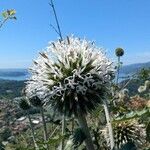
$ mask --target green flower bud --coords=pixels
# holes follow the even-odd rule
[[[31,108],[29,107],[31,107],[29,103],[26,99],[22,99],[19,104],[20,108],[24,110],[27,110]]]
[[[115,53],[117,57],[120,57],[124,55],[124,50],[121,48],[116,48]]]
[[[37,107],[41,107],[42,106],[42,102],[40,98],[37,96],[33,96],[33,97],[29,99],[29,100],[33,106]]]

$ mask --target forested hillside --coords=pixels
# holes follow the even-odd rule
[[[8,98],[13,99],[13,98],[21,96],[21,92],[22,90],[25,85],[25,81],[20,81],[6,80],[0,80],[0,98]]]

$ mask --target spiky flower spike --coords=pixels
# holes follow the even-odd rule
[[[115,126],[114,131],[115,144],[116,148],[120,148],[125,144],[129,142],[134,142],[136,146],[138,146],[144,143],[145,141],[146,132],[145,131],[144,126],[140,124],[136,121],[135,120],[131,122],[128,122],[130,121],[120,123]]]
[[[120,57],[124,55],[124,50],[121,48],[116,48],[115,53],[117,57]]]
[[[61,41],[59,40],[55,42],[51,42],[46,51],[40,54],[38,58],[34,63],[31,69],[31,75],[32,73],[31,79],[27,83],[26,92],[29,97],[36,94],[40,96],[44,94],[46,98],[45,103],[53,106],[57,110],[61,113],[65,113],[65,115],[70,115],[74,114],[76,115],[79,109],[85,114],[89,111],[93,110],[101,101],[105,99],[105,97],[109,90],[108,90],[110,82],[114,74],[114,70],[112,66],[112,62],[107,58],[100,48],[97,48],[93,43],[86,40],[81,40],[72,36]]]

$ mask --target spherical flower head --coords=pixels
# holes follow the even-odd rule
[[[121,48],[116,48],[115,53],[117,57],[120,57],[124,55],[124,50]]]
[[[79,108],[84,114],[92,110],[105,99],[107,94],[109,91],[110,83],[114,76],[114,68],[111,61],[106,57],[105,53],[102,52],[102,49],[96,47],[93,43],[88,41],[84,39],[82,40],[78,38],[71,36],[63,40],[59,40],[55,42],[51,42],[47,48],[45,52],[40,53],[40,55],[33,65],[30,70],[32,75],[27,83],[26,90],[28,96],[36,95],[45,97],[45,105],[50,105],[59,112],[68,115],[77,114]]]
[[[29,100],[31,104],[35,107],[42,107],[42,101],[38,96],[34,96],[29,99]]]
[[[144,124],[139,124],[138,121],[134,120],[128,120],[130,121],[126,121],[119,123],[115,124],[114,131],[115,147],[119,149],[120,148],[127,143],[131,141],[135,143],[137,147],[138,146],[144,144],[146,141],[146,133]]]
[[[25,111],[30,109],[30,105],[28,101],[25,99],[21,99],[20,103],[19,104],[19,105],[22,110],[26,110]]]

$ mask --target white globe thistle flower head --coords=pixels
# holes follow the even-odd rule
[[[100,103],[103,98],[104,100],[109,90],[110,84],[114,76],[114,68],[111,61],[107,58],[105,53],[100,48],[96,47],[93,43],[88,41],[84,39],[82,40],[78,38],[71,36],[63,40],[59,40],[55,42],[51,42],[47,48],[45,52],[40,53],[39,57],[35,60],[33,65],[30,70],[31,72],[31,77],[27,83],[26,90],[29,96],[36,95],[40,97],[41,93],[46,97],[45,101],[47,105],[51,105],[52,106],[61,113],[64,113],[68,115],[76,114],[79,108],[83,113],[87,113],[88,111],[92,110]]]

